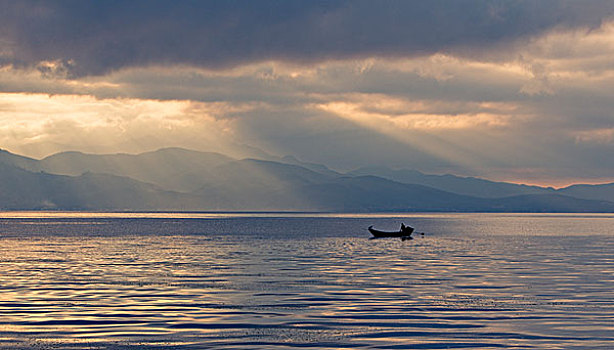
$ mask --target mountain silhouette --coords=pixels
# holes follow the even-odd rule
[[[188,210],[313,211],[398,211],[523,212],[614,212],[614,184],[592,185],[576,185],[557,190],[550,188],[520,185],[451,175],[429,175],[413,170],[396,170],[385,168],[364,168],[344,174],[334,171],[323,165],[301,161],[290,156],[273,160],[249,159],[235,159],[219,153],[194,151],[178,148],[165,148],[160,150],[138,154],[88,154],[77,152],[63,152],[38,160],[0,150],[0,208],[6,210],[12,209],[103,210]]]

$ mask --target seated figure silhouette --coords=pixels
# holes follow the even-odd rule
[[[401,237],[402,241],[413,239],[411,236],[411,234],[414,230],[415,229],[409,226],[405,226],[404,223],[401,223],[401,227],[400,231],[402,235]]]
[[[414,230],[414,228],[409,226],[405,226],[402,222],[400,231],[403,233],[408,234],[406,235],[411,235],[411,234]]]

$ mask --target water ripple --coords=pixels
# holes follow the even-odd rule
[[[446,217],[411,217],[430,234],[410,241],[390,240],[368,240],[363,228],[371,224],[396,224],[398,217],[310,217],[290,218],[244,217],[176,219],[171,217],[149,218],[100,217],[0,219],[0,349],[278,349],[301,348],[332,349],[609,349],[614,341],[614,258],[614,239],[610,231],[614,217],[591,217],[593,231],[602,223],[602,234],[561,236],[550,233],[547,228],[574,227],[574,217],[454,216]],[[522,224],[531,237],[499,232]]]

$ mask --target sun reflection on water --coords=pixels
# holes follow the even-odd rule
[[[518,235],[490,235],[488,231],[475,232],[495,222],[501,227],[516,227],[519,217],[465,216],[461,223],[455,215],[433,222],[432,217],[413,218],[430,233],[406,242],[398,240],[370,240],[359,229],[374,221],[380,226],[397,224],[397,217],[304,217],[281,219],[263,216],[184,220],[142,217],[118,219],[90,216],[80,225],[70,224],[80,217],[64,218],[46,217],[36,226],[19,223],[24,217],[3,218],[0,230],[0,345],[1,349],[61,348],[65,349],[98,348],[293,348],[315,343],[318,348],[392,348],[497,347],[553,349],[564,347],[604,349],[614,340],[610,320],[614,312],[614,262],[611,256],[614,238],[608,230],[612,217],[601,218],[603,234],[590,236]],[[573,218],[530,219],[520,223],[550,221],[549,228],[531,226],[529,232],[547,231],[560,225],[557,220],[577,220]],[[92,227],[84,224],[89,221],[101,223]]]

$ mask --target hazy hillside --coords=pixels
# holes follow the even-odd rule
[[[303,162],[292,156],[286,156],[282,158],[281,157],[280,162],[293,165],[297,165],[321,174],[331,176],[342,176],[343,174],[337,172],[330,169],[324,165],[320,164],[307,162]]]
[[[471,177],[461,177],[448,174],[444,175],[432,175],[424,174],[418,171],[405,169],[395,170],[383,167],[370,167],[357,169],[347,174],[355,176],[362,175],[373,175],[404,183],[424,185],[454,193],[487,198],[496,198],[526,195],[560,195],[584,199],[614,202],[614,183],[595,185],[589,185],[579,184],[560,189],[556,189],[536,186],[521,185],[502,182],[497,182]],[[535,200],[548,197],[527,197]],[[553,204],[556,199],[543,204]],[[551,197],[562,199],[563,197]]]
[[[236,160],[220,154],[170,148],[141,154],[92,155],[75,152],[59,153],[39,161],[0,151],[0,209],[130,210],[252,210],[257,211],[278,210],[327,211],[462,211],[569,212],[614,212],[614,203],[611,199],[614,184],[573,186],[556,191],[550,189],[444,175],[429,175],[407,170],[396,171],[383,168],[358,170],[347,175],[337,173],[322,165],[301,162],[291,157],[284,157],[282,162],[253,159]],[[380,175],[357,175],[364,172]]]
[[[328,182],[307,185],[300,189],[312,202],[319,203],[327,210],[358,211],[466,211],[479,210],[488,206],[487,201],[479,198],[455,194],[420,185],[404,184],[373,176],[364,176],[360,177],[341,177]]]
[[[231,208],[269,208],[307,210],[320,209],[321,203],[309,199],[302,190],[303,187],[332,180],[332,177],[299,166],[268,161],[245,159],[245,160],[229,162],[211,169],[209,181],[195,192],[208,198],[215,198],[216,203],[223,203]]]
[[[0,164],[11,165],[23,169],[34,171],[39,171],[39,162],[38,160],[22,156],[11,153],[5,150],[0,149]]]
[[[488,198],[494,198],[526,194],[543,194],[550,193],[554,190],[548,188],[514,184],[502,182],[495,182],[478,178],[470,177],[461,177],[448,174],[444,175],[432,175],[424,174],[418,171],[406,169],[395,170],[383,167],[369,167],[358,169],[348,173],[350,175],[373,175],[404,183],[424,185],[459,194]]]
[[[86,172],[105,173],[129,177],[144,182],[155,184],[167,190],[189,192],[201,187],[208,175],[210,169],[222,163],[232,161],[232,158],[216,153],[192,151],[178,148],[166,148],[155,151],[134,155],[127,154],[97,155],[75,152],[67,152],[59,153],[43,159],[39,163],[40,169],[54,174],[73,175],[79,175]]]
[[[614,201],[614,183],[608,183],[610,184],[590,185],[574,185],[564,188],[557,190],[557,193],[580,198],[598,200]]]
[[[121,210],[190,209],[202,208],[203,204],[198,197],[158,190],[155,186],[143,183],[127,178],[110,175],[94,174],[90,173],[75,177],[31,172],[9,165],[0,163],[0,209],[4,210],[35,209],[94,210],[104,210],[108,209]]]

